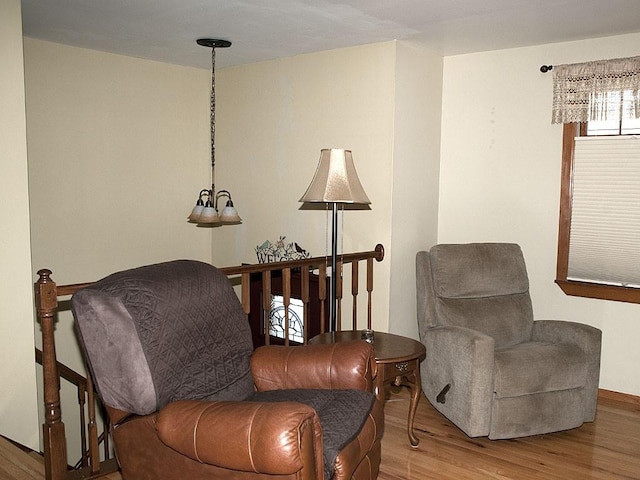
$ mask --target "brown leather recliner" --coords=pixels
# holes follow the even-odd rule
[[[209,264],[183,260],[148,266],[114,274],[73,295],[72,304],[77,330],[99,393],[108,412],[116,454],[125,480],[154,479],[233,479],[265,478],[274,479],[375,479],[378,475],[384,418],[382,401],[373,395],[373,378],[377,371],[371,347],[364,341],[296,347],[266,346],[253,351],[248,322],[226,277]]]

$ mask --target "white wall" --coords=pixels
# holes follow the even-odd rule
[[[560,187],[562,126],[551,124],[552,75],[539,73],[539,65],[571,63],[639,55],[640,34],[446,57],[444,61],[442,137],[438,242],[506,241],[517,242],[522,246],[527,263],[536,318],[562,318],[592,325],[604,331],[600,388],[640,395],[640,376],[637,372],[640,356],[637,340],[640,336],[640,305],[565,296],[554,283]]]
[[[437,240],[438,191],[440,146],[440,132],[443,58],[425,48],[409,42],[398,42],[397,50],[394,118],[392,208],[391,242],[388,248],[388,260],[391,266],[389,331],[418,339],[416,304],[415,255],[417,251],[430,248]]]
[[[38,421],[36,403],[36,382],[34,356],[34,335],[29,222],[29,202],[28,193],[24,76],[22,50],[22,29],[20,0],[0,0],[0,96],[0,154],[2,173],[0,177],[0,220],[3,230],[0,240],[0,383],[2,390],[0,397],[0,433],[24,445],[34,448],[38,446]]]

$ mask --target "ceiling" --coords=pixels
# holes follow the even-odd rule
[[[210,57],[194,41],[205,36],[233,41],[233,47],[218,53],[215,64],[219,67],[252,63],[313,52],[398,39],[418,41],[443,56],[640,32],[640,8],[637,0],[315,0],[22,0],[23,32],[29,37],[96,50],[187,66],[210,68]]]

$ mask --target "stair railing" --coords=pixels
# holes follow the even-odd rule
[[[85,377],[61,362],[57,361],[57,367],[60,379],[64,379],[76,388],[78,405],[80,430],[80,440],[82,456],[68,471],[77,474],[77,478],[91,478],[97,471],[91,472],[90,465],[100,465],[99,454],[99,447],[102,446],[103,460],[99,470],[104,474],[115,472],[119,469],[115,458],[111,458],[110,439],[108,432],[108,423],[103,413],[102,431],[98,436],[92,431],[97,428],[95,410],[96,406],[100,404],[99,399],[95,397],[91,376]],[[36,347],[35,352],[36,363],[43,365],[43,351]],[[88,439],[97,438],[97,445],[90,447]],[[87,416],[92,420],[87,421]]]

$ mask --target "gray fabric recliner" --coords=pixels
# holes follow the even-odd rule
[[[491,243],[435,245],[429,252],[421,251],[416,255],[417,310],[420,339],[426,347],[426,358],[421,369],[423,391],[433,406],[471,437],[487,436],[492,440],[541,434],[574,428],[595,419],[600,363],[601,331],[588,325],[565,321],[543,320],[534,321],[525,262],[520,247],[515,244]]]

